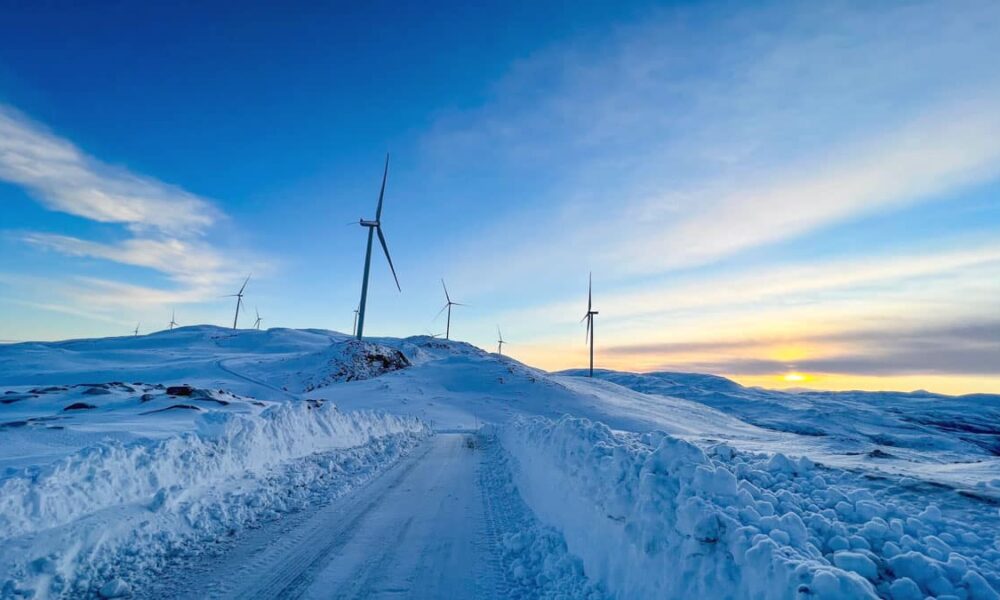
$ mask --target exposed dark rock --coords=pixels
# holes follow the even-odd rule
[[[880,458],[884,459],[889,458],[894,458],[896,457],[892,454],[884,451],[878,448],[876,448],[868,453],[868,456],[872,458]]]
[[[201,411],[201,409],[196,406],[187,404],[175,404],[168,407],[151,411],[146,412],[141,415],[147,415],[164,412],[172,410],[188,410]]]
[[[37,397],[37,394],[17,394],[19,393],[8,392],[8,394],[14,394],[12,395],[6,395],[2,398],[0,398],[0,404],[5,404],[3,405],[12,404],[24,400]]]
[[[39,394],[43,394],[63,391],[67,391],[68,388],[61,386],[50,386],[48,387],[34,388],[28,391],[29,393],[38,395]]]
[[[89,387],[84,391],[83,390],[82,395],[96,396],[101,395],[108,395],[112,393],[108,389],[101,387]]]
[[[182,385],[180,386],[171,386],[166,388],[166,394],[174,396],[191,396],[194,390],[190,386],[186,385]]]
[[[144,393],[140,398],[140,402],[143,403],[153,400],[156,397],[152,394],[148,393]]]
[[[18,421],[12,421],[4,423],[0,423],[0,430],[7,429],[19,428],[28,425],[28,421],[20,420]]]
[[[94,405],[83,402],[76,402],[67,406],[63,409],[64,411],[81,410],[86,410],[98,408]]]
[[[329,368],[328,373],[311,377],[304,382],[303,391],[307,392],[335,383],[371,379],[390,372],[408,367],[412,364],[400,350],[362,341],[350,340],[343,343],[343,349],[328,362]]]

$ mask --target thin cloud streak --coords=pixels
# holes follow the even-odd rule
[[[963,277],[975,280],[980,276],[972,270],[979,268],[1000,269],[1000,245],[988,244],[976,247],[942,250],[935,252],[919,252],[796,264],[792,263],[770,265],[760,272],[714,273],[681,283],[657,284],[646,285],[641,291],[623,291],[601,294],[601,304],[613,310],[606,310],[608,319],[625,320],[693,311],[697,312],[774,302],[788,304],[799,298],[814,298],[826,292],[845,291],[871,288],[899,288],[903,282],[940,276]],[[575,297],[562,301],[509,313],[503,317],[510,321],[543,320],[550,322],[575,323],[574,315],[579,312],[580,300]]]
[[[200,242],[170,238],[162,239],[131,238],[115,244],[98,243],[68,236],[40,233],[27,233],[22,239],[31,244],[71,256],[97,258],[124,264],[149,268],[167,274],[174,280],[189,286],[213,287],[236,279],[244,269],[239,268],[213,248]]]

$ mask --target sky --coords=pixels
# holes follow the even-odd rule
[[[373,217],[386,152],[391,154],[382,223],[403,292],[397,291],[383,256],[374,255],[365,334],[399,336],[444,332],[442,277],[455,301],[451,336],[493,350],[501,326],[507,354],[544,369],[582,367],[587,361],[584,326],[588,273],[593,273],[597,367],[706,372],[772,388],[932,390],[947,393],[1000,392],[1000,62],[1000,4],[987,0],[945,2],[690,2],[260,3],[13,3],[0,20],[0,338],[4,342],[123,335],[161,331],[168,323],[232,325],[234,292],[251,272],[240,326],[250,327],[258,310],[265,327],[318,327],[350,332],[360,292],[366,233],[357,220]]]

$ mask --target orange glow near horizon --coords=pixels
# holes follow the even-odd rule
[[[729,378],[742,385],[774,389],[801,388],[831,391],[861,390],[866,391],[908,391],[922,390],[951,395],[978,393],[1000,393],[1000,376],[976,375],[945,375],[937,374],[915,375],[890,375],[880,376],[843,373],[825,373],[789,371],[750,375],[720,371],[713,374]],[[705,372],[697,367],[697,362],[721,357],[696,355],[688,356],[644,354],[602,354],[598,346],[595,357],[595,367],[632,372],[672,371],[685,372]],[[586,346],[569,349],[565,347],[546,344],[526,344],[510,350],[513,357],[532,366],[551,371],[586,367],[588,358]],[[800,359],[822,356],[818,348],[811,348],[809,354],[781,350]],[[774,356],[778,353],[763,351],[761,355]]]

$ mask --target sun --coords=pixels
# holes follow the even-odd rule
[[[803,382],[808,378],[804,374],[792,372],[784,375],[783,377],[784,381],[789,382]]]

